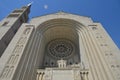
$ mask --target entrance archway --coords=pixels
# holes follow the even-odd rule
[[[47,21],[39,25],[39,27],[37,27],[37,31],[36,33],[42,36],[41,41],[40,47],[37,49],[40,49],[40,53],[39,51],[40,56],[41,56],[39,61],[43,61],[42,62],[38,64],[41,66],[39,66],[40,68],[51,67],[56,67],[57,65],[57,60],[62,59],[68,60],[67,61],[67,65],[80,64],[81,59],[80,58],[80,50],[79,46],[80,47],[78,43],[79,43],[79,36],[77,32],[80,27],[81,23],[80,25],[78,22],[72,20],[66,19],[53,19],[48,21]]]

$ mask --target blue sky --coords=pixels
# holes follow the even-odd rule
[[[30,19],[33,17],[39,16],[56,12],[61,11],[67,12],[84,16],[88,16],[92,18],[95,22],[100,22],[104,27],[112,38],[118,47],[120,48],[120,0],[1,0],[0,3],[0,20],[1,20],[5,17],[12,11],[17,8],[19,8],[23,6],[29,4],[27,3],[33,2],[33,4],[31,8]],[[45,5],[47,6],[45,9]]]

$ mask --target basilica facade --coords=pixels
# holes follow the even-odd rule
[[[95,22],[89,17],[77,15],[72,14],[63,12],[59,12],[42,16],[32,18],[29,23],[27,23],[31,5],[27,5],[19,9],[16,9],[0,22],[0,80],[67,80],[65,79],[72,80],[120,80],[120,52],[118,48],[112,40],[106,31],[103,27],[99,22]]]

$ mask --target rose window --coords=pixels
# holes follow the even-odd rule
[[[52,57],[60,59],[63,58],[67,58],[71,56],[74,51],[74,47],[73,43],[69,40],[63,39],[55,39],[57,40],[52,40],[48,45],[47,50],[48,48],[48,52]]]

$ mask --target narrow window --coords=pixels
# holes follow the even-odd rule
[[[5,21],[2,25],[2,26],[6,26],[9,22],[10,21]]]

